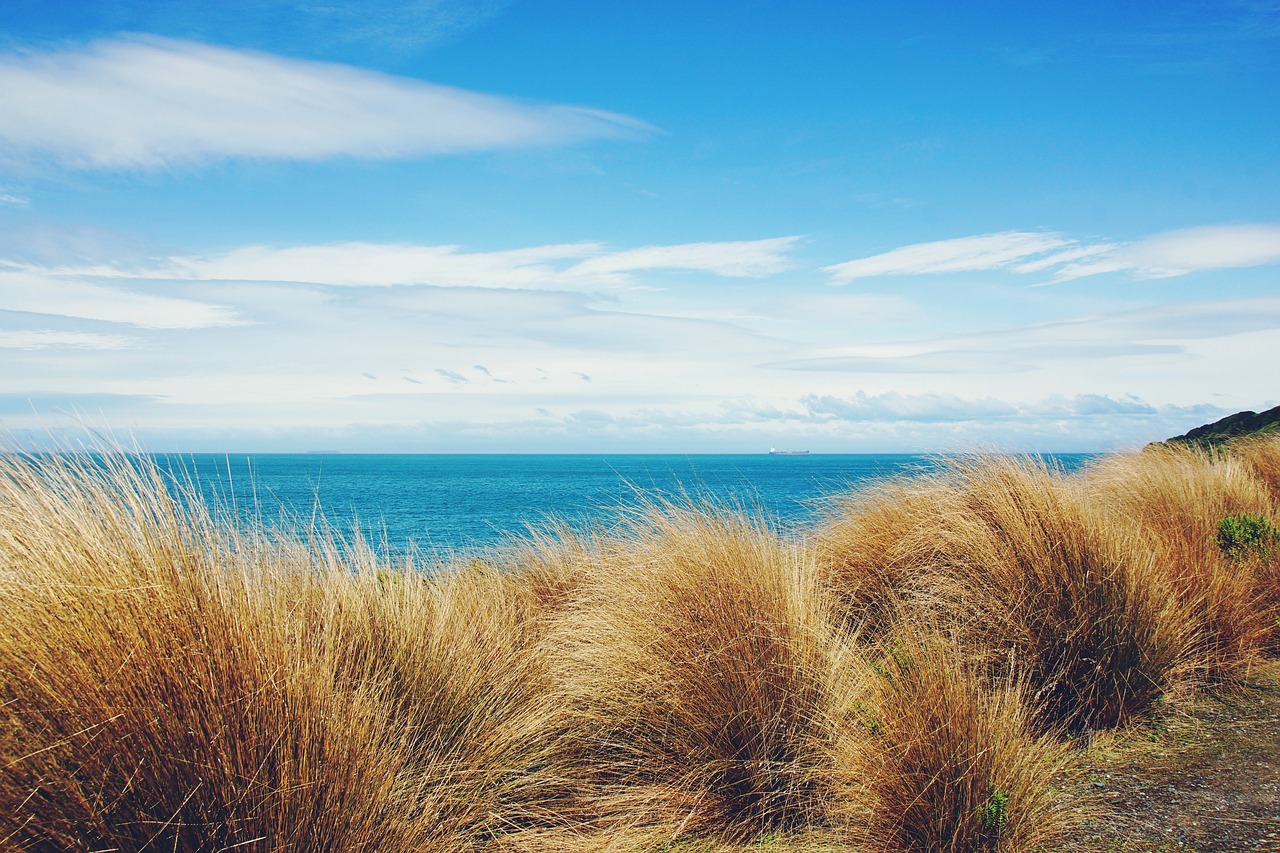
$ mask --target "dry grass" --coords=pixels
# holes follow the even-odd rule
[[[547,668],[540,603],[529,587],[518,578],[477,564],[455,574],[429,580],[404,572],[344,576],[327,580],[322,624],[336,653],[329,663],[339,683],[357,690],[376,683],[390,715],[406,727],[411,752],[407,760],[421,804],[433,827],[422,838],[436,844],[476,844],[522,827],[553,825],[571,790],[570,781],[554,764],[554,726],[559,711]]]
[[[1276,523],[1277,507],[1271,492],[1257,474],[1258,466],[1230,453],[1180,446],[1151,446],[1137,454],[1109,458],[1092,467],[1084,484],[1089,498],[1115,528],[1132,530],[1156,554],[1179,599],[1188,610],[1199,637],[1196,653],[1202,678],[1212,683],[1237,680],[1244,676],[1276,638],[1277,598],[1260,566],[1231,559],[1218,545],[1216,537],[1219,522],[1228,515],[1249,513]]]
[[[807,542],[787,542],[749,510],[697,504],[651,504],[597,534],[553,528],[436,574],[385,564],[359,541],[343,543],[329,530],[276,535],[217,517],[138,457],[0,456],[0,850],[175,850],[584,851],[803,849],[1014,851],[1052,845],[1073,814],[1053,791],[1066,754],[1054,738],[1060,729],[1121,725],[1195,676],[1227,681],[1275,646],[1280,602],[1276,554],[1225,555],[1213,537],[1223,515],[1248,512],[1275,522],[1279,442],[1242,443],[1223,455],[1165,448],[1105,461],[1070,479],[1032,459],[976,457],[836,503],[827,524]]]
[[[506,827],[543,819],[561,787],[547,766],[543,722],[552,710],[528,597],[509,579],[489,572],[459,584],[427,583],[413,576],[379,573],[369,552],[240,534],[214,526],[200,507],[172,500],[157,472],[139,461],[110,458],[105,469],[89,461],[43,460],[39,468],[10,455],[0,476],[0,596],[0,684],[4,696],[0,749],[0,848],[20,849],[210,850],[245,844],[248,849],[467,850]]]
[[[872,634],[883,634],[895,618],[921,619],[946,625],[970,655],[1028,680],[1043,723],[1077,729],[1121,724],[1179,681],[1191,650],[1187,616],[1143,541],[1103,521],[1057,472],[1034,458],[978,456],[953,460],[934,474],[881,495],[869,505],[859,502],[818,536],[827,576],[843,584],[842,599],[865,578],[892,578],[880,597]],[[858,559],[849,562],[839,546],[849,543]]]
[[[560,679],[582,738],[579,747],[595,770],[597,820],[607,825],[629,823],[636,817],[670,835],[713,835],[735,840],[824,820],[830,796],[833,703],[840,699],[840,646],[822,619],[823,605],[811,566],[797,549],[785,547],[768,529],[739,513],[653,505],[633,516],[625,533],[602,548],[599,563],[559,627],[563,651]]]
[[[312,576],[261,571],[248,542],[228,543],[209,525],[208,518],[169,499],[155,471],[120,458],[109,459],[105,470],[88,461],[42,460],[39,472],[24,461],[5,456],[0,474],[0,589],[0,676],[4,700],[0,732],[0,840],[7,849],[214,849],[266,838],[279,847],[315,843],[359,851],[401,846],[421,831],[410,779],[403,764],[403,728],[385,712],[374,691],[336,691],[321,647],[297,629],[306,605],[323,594]]]
[[[1241,459],[1252,468],[1254,476],[1269,490],[1273,501],[1280,503],[1280,433],[1273,432],[1262,436],[1241,438],[1231,442],[1224,448],[1224,452],[1231,457]]]
[[[1069,801],[1053,786],[1067,764],[1067,749],[1049,736],[1031,734],[1026,691],[1020,682],[1008,680],[994,684],[964,662],[965,652],[937,631],[900,621],[898,634],[886,643],[884,654],[870,661],[865,680],[872,687],[859,716],[869,733],[849,762],[860,770],[853,780],[857,790],[845,800],[861,811],[847,821],[851,839],[866,851],[1018,851],[1046,849],[1080,818],[1079,803]]]
[[[954,491],[952,484],[934,477],[920,476],[877,484],[872,488],[829,499],[824,523],[813,533],[812,546],[822,584],[835,596],[840,620],[847,631],[869,638],[881,636],[890,631],[905,599],[909,597],[927,560],[911,548],[911,537],[917,529],[927,530],[936,513],[937,502]]]

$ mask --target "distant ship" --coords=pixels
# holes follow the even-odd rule
[[[779,456],[800,456],[809,455],[810,451],[808,450],[780,450],[776,448],[771,448],[768,455]]]

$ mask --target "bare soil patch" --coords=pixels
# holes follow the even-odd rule
[[[1085,771],[1079,782],[1082,798],[1090,797],[1099,811],[1074,841],[1081,849],[1134,853],[1234,853],[1246,851],[1280,852],[1280,663],[1273,662],[1253,672],[1244,687],[1228,692],[1217,692],[1163,708],[1148,726],[1094,739],[1085,756]]]

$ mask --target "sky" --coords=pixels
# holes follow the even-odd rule
[[[125,435],[148,450],[234,452],[762,452],[773,446],[817,452],[1098,451],[1130,449],[1241,410],[1280,404],[1280,1],[1262,0],[1083,2],[580,2],[576,0],[135,0],[6,0],[0,7],[0,429],[24,442],[81,429]]]

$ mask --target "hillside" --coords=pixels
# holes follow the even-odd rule
[[[1230,415],[1212,423],[1197,427],[1182,435],[1168,439],[1168,442],[1210,447],[1231,439],[1249,435],[1267,433],[1280,431],[1280,405],[1261,413],[1250,411],[1243,411]]]

